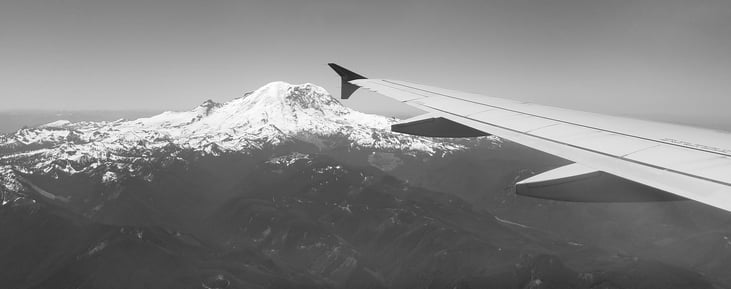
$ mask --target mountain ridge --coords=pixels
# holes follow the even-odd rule
[[[14,171],[25,173],[57,174],[96,173],[103,175],[108,172],[135,177],[149,178],[149,167],[156,163],[185,162],[186,152],[217,156],[225,153],[248,154],[274,147],[279,147],[294,143],[304,143],[322,150],[338,148],[353,149],[376,149],[384,151],[399,151],[430,155],[448,153],[464,149],[463,140],[425,138],[390,132],[390,125],[396,122],[395,118],[362,113],[346,107],[323,88],[310,83],[297,84],[275,81],[224,103],[218,103],[209,99],[189,111],[168,111],[152,116],[131,120],[70,122],[65,120],[56,121],[33,128],[25,128],[11,134],[0,135],[0,184],[5,191],[16,192],[21,188]],[[499,144],[496,138],[483,138],[489,142]],[[117,178],[104,178],[111,181]]]

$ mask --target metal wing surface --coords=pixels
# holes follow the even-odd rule
[[[652,190],[665,192],[674,197],[690,199],[726,210],[731,212],[731,134],[726,132],[584,112],[457,91],[401,81],[384,79],[368,79],[335,64],[330,64],[343,78],[343,98],[347,98],[360,86],[428,112],[427,118],[439,120],[434,122],[453,131],[457,128],[468,127],[487,134],[491,134],[575,162],[582,169],[560,169],[521,181],[519,185],[532,184],[536,187],[540,187],[541,182],[560,180],[573,181],[578,176],[594,175],[598,172],[629,181]],[[577,201],[591,201],[592,197],[577,198]],[[421,116],[416,122],[423,125],[425,117]],[[574,197],[570,195],[559,198],[570,201]],[[613,201],[604,195],[603,201]]]

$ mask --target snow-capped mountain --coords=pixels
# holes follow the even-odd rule
[[[323,88],[312,84],[293,85],[283,82],[273,82],[243,96],[224,103],[218,103],[208,100],[190,111],[175,112],[169,111],[150,117],[127,121],[121,120],[110,122],[72,122],[60,120],[34,128],[22,129],[13,134],[0,136],[0,174],[5,178],[2,182],[8,191],[16,191],[18,186],[12,171],[52,174],[59,173],[70,174],[93,171],[108,180],[115,180],[114,174],[140,175],[143,166],[151,163],[164,164],[168,162],[182,161],[181,152],[192,152],[203,155],[219,155],[225,153],[246,153],[296,142],[310,143],[320,149],[325,149],[342,146],[353,148],[369,148],[387,151],[404,151],[429,154],[444,153],[460,149],[464,146],[454,141],[410,136],[391,132],[390,126],[396,119],[357,112],[343,105]]]
[[[207,101],[189,111],[167,113],[129,121],[75,123],[62,120],[0,136],[0,282],[8,288],[317,288],[481,288],[500,284],[512,288],[597,288],[609,284],[617,288],[714,288],[708,280],[728,285],[728,223],[680,217],[678,222],[653,222],[665,218],[657,207],[638,207],[636,211],[583,204],[575,205],[518,198],[505,189],[541,159],[538,152],[508,144],[496,150],[497,139],[458,140],[414,137],[390,132],[394,119],[352,111],[315,84],[295,85],[275,82],[226,103]],[[683,268],[658,263],[655,256],[673,260]],[[701,244],[710,249],[691,254]],[[687,229],[671,223],[689,224],[695,228]],[[635,251],[650,252],[637,258]],[[543,160],[550,166],[556,160]]]

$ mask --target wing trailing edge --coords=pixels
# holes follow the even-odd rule
[[[574,163],[533,176],[518,182],[515,187],[516,194],[536,198],[575,202],[649,202],[687,200],[686,198],[628,180],[578,164]]]
[[[470,137],[489,136],[490,134],[484,132],[448,119],[440,116],[427,113],[427,114],[417,116],[413,118],[407,119],[402,122],[391,125],[391,131],[419,136],[457,138]]]

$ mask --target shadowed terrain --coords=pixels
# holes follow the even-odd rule
[[[263,153],[253,156],[188,157],[188,162],[155,169],[156,179],[151,182],[128,180],[111,187],[97,181],[76,176],[62,177],[27,176],[29,181],[54,193],[72,197],[69,203],[41,199],[34,203],[24,198],[1,208],[0,245],[2,252],[0,283],[18,288],[483,288],[713,288],[710,282],[698,273],[657,260],[622,254],[589,243],[578,245],[564,236],[497,218],[454,195],[415,187],[371,166],[362,166],[320,154],[287,154],[272,158]],[[402,155],[405,165],[414,160]],[[363,163],[371,153],[363,152]],[[307,145],[297,149],[307,151]]]

